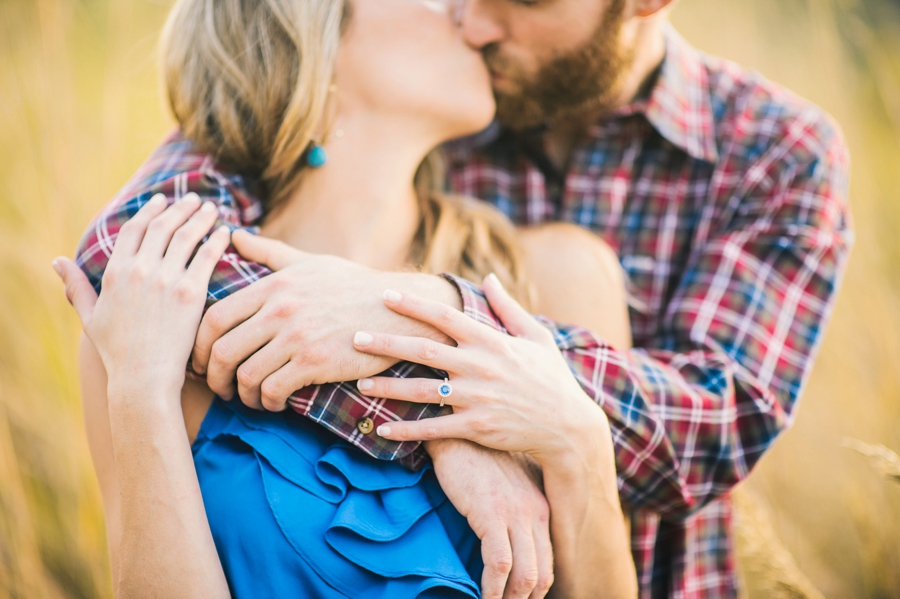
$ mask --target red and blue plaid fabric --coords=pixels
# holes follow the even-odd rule
[[[736,581],[731,534],[732,511],[728,492],[747,475],[780,433],[790,425],[829,317],[852,243],[847,197],[849,161],[839,130],[821,110],[735,64],[699,53],[670,29],[665,60],[647,94],[591,127],[574,151],[567,173],[558,172],[544,154],[541,132],[518,136],[496,125],[483,134],[448,148],[452,190],[493,203],[521,226],[561,220],[582,225],[599,235],[616,251],[628,279],[635,350],[618,351],[583,329],[550,325],[578,380],[609,416],[615,441],[621,497],[634,507],[632,539],[642,597],[705,598],[736,596]],[[466,311],[485,323],[497,325],[481,295],[465,293]]]
[[[595,231],[617,251],[629,280],[634,351],[619,352],[586,330],[547,322],[578,380],[609,416],[616,449],[620,494],[633,509],[632,538],[642,597],[706,598],[735,596],[736,582],[730,530],[732,514],[727,495],[789,424],[824,330],[852,241],[846,198],[848,159],[838,130],[820,110],[735,65],[696,52],[670,30],[665,61],[649,94],[591,128],[586,139],[575,151],[568,173],[556,173],[542,152],[539,135],[516,137],[498,127],[448,148],[451,186],[455,191],[490,201],[520,225],[569,220]],[[219,205],[221,222],[232,227],[254,227],[262,213],[251,181],[221,171],[177,134],[165,142],[89,227],[76,258],[97,289],[120,226],[157,192],[173,201],[191,190]],[[372,417],[376,423],[435,416],[434,407],[361,397],[353,384],[331,384],[300,390],[292,396],[291,406],[376,457],[419,466],[425,458],[417,444],[397,444],[356,430],[360,418]],[[209,304],[269,274],[267,268],[244,261],[230,247],[210,283]],[[500,325],[473,284],[451,277],[461,291],[466,313],[491,327]],[[393,376],[439,376],[439,372],[403,363],[389,371]]]

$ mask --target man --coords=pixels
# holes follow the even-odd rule
[[[469,0],[458,12],[462,36],[482,53],[492,72],[498,103],[498,122],[482,135],[448,147],[452,189],[493,203],[522,225],[571,220],[596,232],[615,250],[628,281],[634,350],[622,352],[605,343],[577,344],[588,332],[557,326],[556,338],[580,383],[609,417],[616,446],[621,498],[632,508],[633,551],[643,597],[727,597],[736,595],[729,490],[742,480],[790,422],[824,330],[851,244],[846,196],[847,158],[842,140],[829,119],[816,108],[737,66],[693,51],[666,23],[672,0]],[[438,299],[462,309],[485,324],[500,327],[477,287],[466,282],[408,273],[381,273],[297,253],[273,242],[259,259],[278,272],[248,287],[265,269],[246,274],[231,268],[240,290],[209,310],[198,334],[193,366],[220,396],[239,391],[243,401],[281,410],[293,390],[315,384],[358,379],[382,371],[389,363],[354,351],[348,341],[362,329],[422,334],[406,320],[376,308],[378,293],[389,288]],[[351,385],[325,385],[294,394],[290,405],[379,458],[419,462],[422,454],[413,441],[440,435],[441,419],[431,419],[427,430],[416,420],[435,414],[422,407],[365,398]],[[492,563],[497,573],[485,596],[541,597],[550,578],[544,558],[538,566],[518,552],[514,533],[529,520],[512,518],[501,527],[511,535]],[[274,337],[266,343],[293,343],[298,350],[286,367],[250,373],[239,366],[260,348],[241,327],[248,314],[272,306]],[[134,195],[185,191],[202,173],[174,147],[169,158],[127,191]],[[499,485],[484,461],[466,473],[470,523],[486,510],[471,496],[503,498],[516,494],[516,485]],[[92,253],[103,251],[103,235],[81,249],[79,263],[89,270]],[[371,432],[386,421],[391,424],[393,443]],[[229,283],[217,290],[217,299],[236,291]],[[440,481],[453,487],[461,473],[450,474]]]

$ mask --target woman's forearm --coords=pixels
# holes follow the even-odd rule
[[[156,392],[151,385],[118,385],[111,383],[108,390],[110,423],[115,459],[115,468],[121,504],[121,538],[119,550],[119,573],[115,585],[117,598],[184,598],[231,597],[210,531],[194,467],[191,450],[180,408],[180,391]]]
[[[551,513],[551,535],[554,549],[555,569],[555,582],[549,596],[570,599],[634,599],[637,595],[637,580],[630,548],[630,538],[618,495],[612,443],[607,427],[605,436],[601,421],[593,432],[577,450],[543,465],[545,491]]]

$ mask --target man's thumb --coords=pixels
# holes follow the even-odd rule
[[[274,271],[280,270],[294,263],[304,254],[282,242],[252,234],[242,229],[236,229],[232,235],[232,243],[243,259],[264,265]]]
[[[82,327],[86,329],[90,322],[94,307],[97,301],[98,296],[84,272],[72,261],[64,257],[59,257],[52,262],[53,267],[64,283],[66,296],[69,301],[76,311],[82,323]]]

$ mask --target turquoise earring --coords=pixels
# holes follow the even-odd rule
[[[320,168],[326,164],[328,159],[328,155],[323,146],[322,146],[314,142],[308,153],[307,158],[307,165],[312,168]]]

